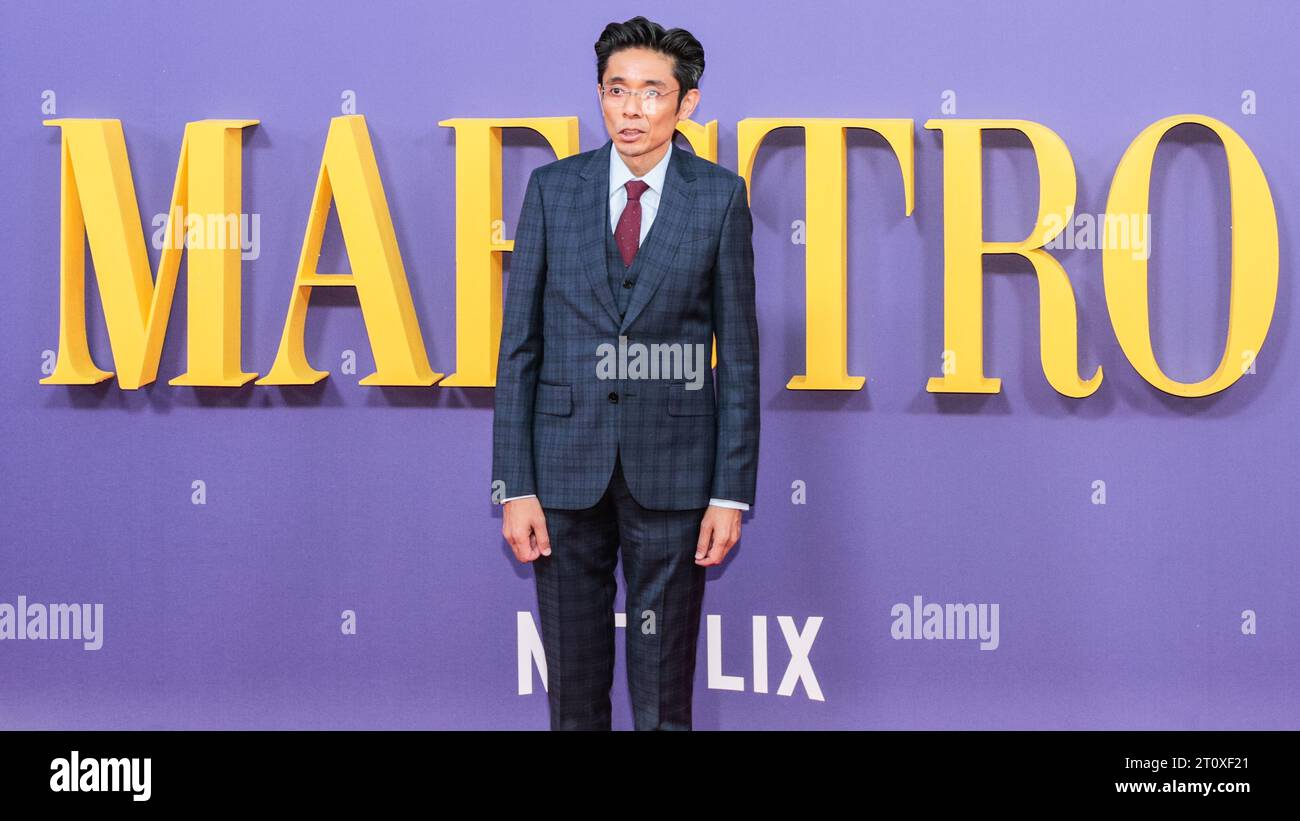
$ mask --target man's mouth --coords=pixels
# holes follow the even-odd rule
[[[638,129],[623,129],[618,133],[622,136],[626,138],[633,138],[639,136],[642,132]]]

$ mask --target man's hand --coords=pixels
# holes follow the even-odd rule
[[[535,496],[504,502],[502,534],[510,545],[517,559],[524,563],[533,561],[540,556],[551,556],[551,548],[543,511],[539,501]]]
[[[740,538],[742,510],[711,505],[707,509],[701,523],[700,533],[697,543],[696,564],[703,566],[720,564],[727,553]]]

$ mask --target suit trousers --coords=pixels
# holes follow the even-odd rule
[[[691,730],[692,696],[706,569],[694,563],[695,550],[705,509],[655,510],[642,507],[628,491],[620,459],[617,455],[610,483],[596,506],[580,510],[543,509],[553,552],[534,560],[545,661],[551,730],[611,730],[611,691],[615,665],[615,572],[620,550],[626,590],[626,666],[635,730]]]

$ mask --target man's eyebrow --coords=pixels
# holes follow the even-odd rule
[[[608,79],[610,83],[625,83],[627,82],[626,78],[619,76],[614,76]],[[645,81],[645,84],[655,86],[663,86],[666,84],[662,81],[653,79]]]

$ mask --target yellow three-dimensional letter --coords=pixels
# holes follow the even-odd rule
[[[983,325],[983,255],[995,253],[1018,254],[1031,262],[1038,278],[1040,315],[1040,353],[1043,370],[1054,390],[1075,398],[1091,395],[1102,382],[1101,367],[1086,381],[1077,374],[1077,314],[1073,291],[1063,266],[1041,247],[1061,231],[1073,211],[1076,194],[1075,170],[1067,147],[1059,136],[1041,124],[1020,120],[931,120],[924,127],[942,131],[944,144],[944,319],[945,375],[928,380],[926,391],[941,393],[998,393],[1001,379],[984,377],[982,337]],[[1023,133],[1031,143],[1037,163],[1040,186],[1038,217],[1027,239],[1019,242],[986,242],[983,237],[983,215],[981,133],[989,129],[1011,129]]]
[[[240,368],[242,129],[256,124],[257,120],[205,120],[186,124],[167,222],[156,283],[150,269],[120,120],[64,118],[44,122],[61,128],[60,328],[56,370],[41,384],[94,384],[113,376],[93,363],[86,339],[84,243],[89,242],[120,388],[134,390],[155,381],[178,274],[185,224],[198,220],[198,235],[214,241],[188,243],[188,372],[168,381],[173,385],[238,387],[256,376]],[[202,230],[215,224],[219,231]]]

